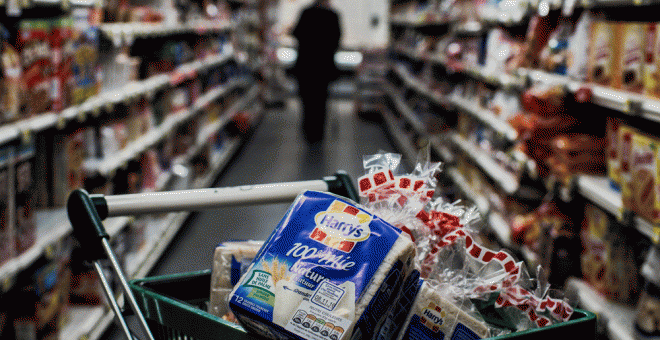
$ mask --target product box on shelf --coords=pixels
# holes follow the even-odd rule
[[[636,22],[628,22],[624,23],[620,23],[621,27],[621,34],[622,38],[621,42],[616,44],[620,50],[621,56],[619,60],[619,65],[616,70],[621,70],[621,77],[620,82],[622,89],[633,92],[640,93],[643,91],[643,78],[644,80],[643,70],[645,61],[646,39],[647,24]]]
[[[59,332],[65,316],[64,312],[68,306],[68,302],[70,282],[70,271],[66,265],[70,252],[68,243],[57,244],[53,252],[53,256],[41,258],[19,275],[15,290],[11,292],[19,301],[12,313],[12,322],[15,339],[27,339],[54,340],[59,338]]]
[[[22,107],[25,101],[25,85],[23,82],[23,71],[20,54],[17,51],[9,42],[8,34],[0,24],[0,123],[13,121],[20,118]]]
[[[151,149],[146,151],[142,154],[140,158],[140,162],[142,170],[142,191],[155,191],[160,189],[158,186],[160,177],[164,173],[159,162],[157,150]]]
[[[624,124],[619,127],[619,148],[618,146],[620,163],[619,184],[621,188],[622,198],[622,203],[624,208],[630,209],[633,205],[632,198],[632,189],[631,185],[632,177],[632,165],[631,167],[632,160],[633,136],[638,133],[636,129],[630,126]]]
[[[36,223],[34,215],[34,198],[33,194],[35,151],[35,146],[34,142],[24,142],[17,147],[14,173],[15,179],[15,209],[16,241],[16,250],[19,254],[30,248],[36,242]]]
[[[657,22],[647,23],[645,47],[645,61],[643,77],[644,89],[644,94],[654,97],[660,97],[660,32],[657,31],[660,29]]]
[[[621,158],[620,149],[619,129],[622,123],[619,119],[612,117],[607,117],[606,122],[606,140],[607,144],[605,153],[606,157],[607,174],[613,187],[617,190],[620,190],[621,178]]]
[[[23,82],[27,91],[24,106],[24,116],[31,116],[46,112],[51,109],[52,103],[52,87],[53,67],[51,57],[50,35],[51,29],[51,22],[47,20],[26,19],[20,21],[17,41],[16,46],[21,58]]]
[[[620,55],[615,54],[616,46],[620,40],[616,38],[620,37],[619,27],[616,22],[611,22],[601,19],[594,21],[590,42],[591,44],[589,52],[588,69],[588,75],[587,80],[594,83],[606,86],[613,86],[618,83],[620,85],[620,80],[617,76],[616,68],[618,67],[618,58]]]
[[[660,223],[660,160],[658,157],[658,151],[660,144],[659,138],[642,133],[633,134],[630,165],[631,179],[626,185],[629,189],[631,200],[631,210],[643,217],[652,223]]]
[[[13,147],[6,145],[0,147],[0,265],[15,256],[15,227],[13,211],[14,211],[14,181],[12,180],[14,167],[11,163],[13,158]]]
[[[72,93],[72,100],[75,105],[79,104],[98,93],[100,88],[101,74],[98,51],[99,51],[99,25],[100,21],[99,9],[91,8],[81,8],[77,7],[72,11],[74,44],[74,55],[72,69],[75,83]]]
[[[70,106],[72,102],[72,91],[75,86],[75,81],[72,67],[74,62],[74,49],[73,20],[69,17],[65,17],[54,20],[50,37],[53,70],[54,74],[53,81],[53,110],[58,111]]]
[[[82,188],[85,177],[85,171],[82,165],[87,156],[88,158],[86,145],[90,128],[81,128],[69,133],[59,134],[55,136],[53,160],[52,166],[53,180],[53,186],[52,191],[54,206],[64,206],[71,190]]]
[[[610,248],[606,235],[608,234],[611,221],[607,213],[593,205],[587,204],[585,208],[585,216],[581,232],[581,237],[584,249],[581,255],[581,265],[583,278],[596,290],[604,294],[606,290],[606,275],[609,270],[608,263]]]

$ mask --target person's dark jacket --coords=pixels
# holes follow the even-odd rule
[[[315,5],[305,9],[302,13],[297,25],[293,31],[293,35],[298,41],[298,58],[293,70],[294,74],[300,79],[302,77],[307,77],[315,79],[319,81],[330,81],[336,79],[339,73],[334,62],[334,54],[338,50],[341,36],[340,20],[338,14],[331,9]]]

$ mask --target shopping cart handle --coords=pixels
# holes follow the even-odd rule
[[[103,225],[98,209],[103,209],[104,205],[103,200],[93,199],[88,192],[82,189],[76,189],[70,194],[67,204],[67,210],[70,222],[73,228],[73,234],[79,242],[82,249],[84,251],[88,261],[94,261],[105,257],[102,242],[103,239],[110,239]]]

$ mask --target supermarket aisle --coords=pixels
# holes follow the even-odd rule
[[[311,147],[306,145],[299,130],[299,105],[297,100],[291,100],[285,109],[267,111],[261,123],[250,140],[221,177],[216,186],[234,186],[252,184],[319,179],[340,169],[347,171],[354,180],[363,173],[362,156],[375,153],[381,150],[396,151],[379,124],[363,121],[355,116],[352,101],[336,99],[330,102],[326,138],[321,145]],[[156,275],[190,271],[210,268],[214,246],[220,242],[235,239],[265,239],[282,217],[290,204],[286,203],[259,206],[223,208],[196,214],[173,242],[152,275]]]

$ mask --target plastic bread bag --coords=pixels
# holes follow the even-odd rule
[[[210,297],[208,309],[209,313],[213,314],[220,317],[226,317],[229,312],[227,300],[229,294],[242,275],[244,274],[252,261],[256,256],[259,250],[263,245],[264,241],[247,240],[243,241],[230,241],[221,243],[215,248],[213,257],[210,292]]]
[[[407,235],[356,203],[337,195],[313,191],[307,191],[298,196],[231,293],[229,300],[230,309],[246,330],[270,339],[360,339],[377,331],[383,322],[385,314],[396,298],[410,270],[415,254],[415,246]]]
[[[436,181],[435,175],[440,172],[441,163],[429,161],[430,156],[427,149],[426,154],[422,151],[412,173],[404,173],[400,172],[401,154],[383,153],[363,157],[365,174],[358,179],[358,187],[362,205],[391,224],[405,232],[414,241],[418,238],[425,238],[429,231],[415,216],[431,201],[435,193]]]
[[[541,267],[537,268],[536,278],[532,278],[527,271],[523,262],[517,261],[514,256],[505,250],[494,251],[478,244],[467,229],[462,228],[451,231],[443,236],[438,245],[438,250],[432,260],[435,265],[429,277],[449,286],[455,295],[469,297],[486,321],[491,325],[493,330],[499,329],[504,332],[509,331],[518,331],[545,326],[569,320],[574,310],[559,291],[551,289],[548,283],[544,281],[545,276]]]

